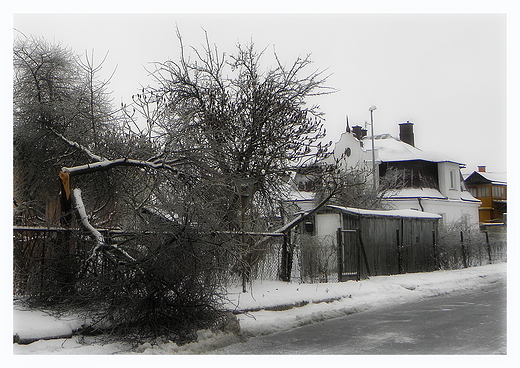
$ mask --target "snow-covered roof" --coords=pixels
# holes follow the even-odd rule
[[[485,179],[492,183],[492,184],[505,185],[507,184],[507,173],[486,172],[476,172],[476,171],[471,174],[467,177],[477,174],[481,176]]]
[[[480,200],[476,198],[467,191],[462,191],[461,194],[461,200],[465,201],[474,202],[481,202]]]
[[[448,159],[444,154],[437,152],[426,152],[395,138],[389,134],[374,135],[374,144],[377,151],[377,156],[380,161],[385,162],[405,161],[420,160],[432,162],[452,162],[460,165],[462,163]],[[372,150],[372,141],[371,137],[367,136],[362,139],[366,150]]]
[[[314,200],[315,194],[314,192],[310,192],[294,190],[289,191],[288,200],[291,201],[310,201]]]
[[[385,198],[412,198],[437,199],[446,199],[447,197],[442,194],[439,190],[432,188],[403,188],[399,189],[391,190],[385,193]]]
[[[385,194],[385,199],[407,199],[411,198],[432,199],[438,199],[445,200],[449,198],[441,194],[439,190],[431,188],[404,188],[400,189],[392,190]],[[465,191],[461,191],[460,198],[463,201],[479,202],[479,200],[473,197],[469,192]]]
[[[422,218],[441,219],[442,217],[437,214],[429,213],[416,210],[409,209],[393,210],[374,210],[360,209],[340,206],[332,205],[328,205],[327,208],[335,209],[342,212],[360,215],[370,216],[386,216],[395,217],[418,218]]]

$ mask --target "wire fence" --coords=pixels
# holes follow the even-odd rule
[[[455,269],[478,266],[492,263],[507,262],[507,233],[501,229],[491,231],[451,231],[440,235],[437,247],[438,269]]]
[[[479,266],[507,261],[507,234],[504,228],[492,231],[445,231],[440,233],[434,247],[422,247],[420,252],[414,251],[410,245],[397,247],[394,253],[388,254],[386,261],[390,263],[384,270],[396,270],[395,273],[426,272],[434,270],[448,270]],[[336,237],[330,236],[312,236],[304,234],[295,234],[292,240],[294,244],[291,255],[292,259],[292,267],[290,271],[290,281],[302,283],[339,282],[339,251]],[[281,243],[274,243],[270,248],[265,250],[267,254],[255,267],[258,271],[255,275],[256,279],[269,280],[278,280],[282,269],[283,250]],[[391,274],[386,271],[382,272],[375,267],[370,267],[370,276]],[[364,262],[361,258],[355,256],[351,263]],[[355,266],[361,270],[365,264],[360,264]]]
[[[248,236],[246,243],[250,244],[242,252],[240,261],[229,269],[229,280],[235,282],[247,280],[282,280],[302,283],[339,282],[339,249],[337,239],[332,236],[317,237],[304,234],[293,233],[292,237],[272,236],[260,245],[254,246],[263,235]],[[13,233],[13,263],[14,295],[34,295],[50,290],[62,290],[72,283],[75,275],[91,254],[94,242],[81,230],[54,228],[29,228],[17,227]],[[436,269],[448,270],[507,261],[507,233],[501,229],[493,231],[475,231],[471,232],[451,231],[440,234],[435,246],[427,256],[435,260]],[[111,234],[108,230],[103,232],[109,243],[114,237],[125,235],[128,241],[135,241],[136,236],[131,237],[126,234]],[[155,241],[157,235],[142,235],[138,237],[140,242]],[[406,257],[406,251],[391,257],[396,262],[405,262],[401,257]],[[97,264],[97,272],[103,273],[103,267],[114,267],[108,264]],[[418,269],[413,272],[431,271],[431,269]],[[378,274],[371,270],[370,277]]]

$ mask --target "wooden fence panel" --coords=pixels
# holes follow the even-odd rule
[[[343,213],[343,230],[350,230],[359,229],[367,256],[367,263],[372,275],[387,275],[410,272],[429,271],[435,269],[434,244],[436,237],[432,235],[437,233],[437,219],[406,218],[391,216],[366,216],[352,215]],[[352,264],[348,266],[352,268],[358,256],[354,251],[350,251],[355,259],[351,260]]]

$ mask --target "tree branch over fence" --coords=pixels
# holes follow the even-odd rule
[[[279,228],[272,232],[275,234],[284,234],[291,229],[303,221],[309,216],[313,214],[323,207],[336,193],[336,190],[332,190],[317,206],[310,210],[301,213],[295,218],[291,221]],[[269,240],[270,236],[266,236],[255,243],[255,247],[260,245]]]
[[[90,224],[81,195],[81,191],[78,187],[72,191],[72,197],[81,222],[85,229],[89,231],[92,237],[96,242],[96,244],[92,251],[92,254],[89,259],[93,257],[98,251],[103,249],[110,248],[116,250],[125,257],[128,261],[134,261],[136,260],[126,252],[116,246],[106,244],[106,243],[102,234]]]

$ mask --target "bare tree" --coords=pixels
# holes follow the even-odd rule
[[[209,205],[203,206],[205,216],[214,220],[218,230],[239,231],[265,231],[271,219],[277,215],[279,202],[284,186],[283,178],[292,170],[319,159],[327,148],[319,143],[324,136],[323,115],[318,106],[306,106],[308,97],[331,93],[332,89],[325,87],[326,77],[322,71],[307,71],[312,63],[309,55],[285,66],[274,52],[275,67],[262,69],[259,63],[267,50],[258,52],[253,43],[246,45],[237,44],[235,54],[220,53],[216,46],[211,45],[207,36],[201,49],[192,48],[190,57],[179,32],[178,34],[181,50],[180,60],[156,63],[152,73],[156,87],[149,87],[133,97],[145,117],[150,131],[154,131],[161,141],[165,154],[181,152],[198,170],[196,187],[204,188],[201,199]],[[247,256],[249,245],[242,243],[243,249]]]
[[[238,44],[236,55],[220,54],[216,46],[211,46],[206,35],[206,43],[202,50],[192,49],[195,58],[194,62],[186,56],[181,37],[178,33],[182,53],[180,60],[156,63],[153,73],[157,87],[150,87],[134,97],[146,119],[159,132],[165,148],[172,152],[185,152],[191,161],[197,163],[210,178],[225,188],[231,201],[226,207],[235,209],[232,213],[240,209],[240,198],[242,191],[255,201],[260,195],[270,199],[279,189],[281,177],[303,163],[316,159],[320,140],[324,135],[322,115],[317,106],[306,107],[305,102],[308,97],[332,92],[324,86],[325,78],[322,72],[306,72],[311,63],[310,57],[298,58],[290,67],[285,67],[275,53],[276,67],[263,71],[260,67],[260,60],[265,51],[257,52],[253,44],[245,46]],[[226,215],[223,226],[241,227]]]
[[[82,150],[68,143],[73,140],[78,145],[91,149],[95,148],[99,156],[118,154],[126,147],[125,136],[121,135],[116,115],[111,107],[109,95],[105,91],[108,81],[98,82],[95,79],[102,65],[93,66],[90,58],[84,63],[70,50],[58,44],[52,44],[43,39],[31,37],[14,40],[14,79],[13,83],[14,111],[14,149],[15,205],[18,209],[17,221],[33,224],[55,225],[59,220],[57,175],[62,166],[75,166],[93,159]],[[104,172],[80,185],[88,192],[96,192],[94,207],[100,209],[117,190],[117,183],[121,182],[115,173],[108,177]]]
[[[21,78],[15,80],[15,88],[25,89],[15,104],[19,142],[29,145],[25,135],[37,132],[58,148],[49,161],[53,169],[59,169],[62,196],[94,241],[82,252],[82,266],[71,283],[74,296],[67,298],[68,303],[102,306],[97,322],[110,318],[115,329],[126,332],[141,328],[142,335],[177,334],[184,330],[210,326],[221,314],[218,305],[219,289],[233,264],[238,265],[243,275],[254,259],[250,247],[254,239],[244,237],[245,232],[264,231],[279,225],[272,222],[287,172],[317,159],[325,153],[327,147],[319,143],[324,134],[322,114],[317,106],[306,107],[305,98],[331,92],[324,84],[322,72],[304,72],[311,63],[309,57],[300,58],[286,68],[274,54],[278,65],[262,73],[259,62],[263,52],[257,53],[252,45],[245,47],[237,45],[237,55],[225,57],[212,48],[206,38],[206,45],[201,53],[194,49],[197,60],[192,63],[183,53],[180,61],[159,63],[153,74],[158,87],[149,87],[134,96],[135,112],[124,106],[125,120],[116,120],[105,97],[105,84],[93,81],[98,68],[89,57],[84,63],[74,63],[69,56],[71,81],[62,81],[67,98],[64,110],[58,109],[62,100],[52,101],[50,108],[31,95],[31,87]],[[42,58],[49,46],[32,39],[15,47],[15,63],[20,63],[20,76],[32,76],[31,82],[40,80],[32,70],[43,68],[37,63],[33,68],[31,62]],[[98,227],[112,213],[118,226],[108,238]],[[37,177],[36,166],[43,156],[32,155],[34,173]],[[34,100],[37,108],[28,109]],[[146,123],[140,124],[139,113]]]
[[[32,212],[32,217],[44,220],[48,198],[56,195],[56,173],[53,163],[68,157],[68,153],[51,143],[55,137],[50,128],[63,133],[74,114],[74,87],[78,82],[77,70],[72,52],[57,45],[51,45],[40,39],[31,38],[17,41],[14,47],[14,102],[14,134],[15,206],[26,207],[26,212]]]
[[[362,167],[354,167],[347,170],[342,169],[336,164],[330,164],[322,162],[317,164],[304,167],[299,170],[295,181],[295,185],[299,191],[310,192],[315,192],[315,201],[319,202],[326,196],[333,194],[330,198],[330,204],[366,209],[386,209],[384,201],[389,194],[404,187],[405,181],[402,172],[395,169],[388,169],[383,177],[380,177],[376,190],[372,184],[372,171]]]

